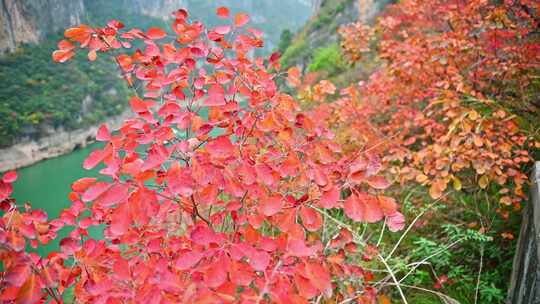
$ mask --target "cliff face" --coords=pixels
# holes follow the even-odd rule
[[[64,28],[81,22],[85,13],[83,0],[0,0],[0,53],[14,50],[19,43],[36,43],[48,33],[58,31]]]
[[[214,16],[215,9],[219,6],[226,6],[236,11],[243,11],[250,14],[255,25],[259,26],[268,34],[270,43],[276,44],[282,30],[286,28],[295,29],[302,25],[311,14],[319,5],[319,0],[289,0],[277,3],[269,0],[221,0],[217,1],[205,0],[0,0],[0,54],[13,51],[19,43],[38,43],[46,34],[56,32],[85,21],[86,17],[91,14],[98,15],[105,7],[113,5],[122,11],[136,13],[151,17],[165,20],[171,17],[171,12],[181,8],[187,8],[198,18],[208,23]]]

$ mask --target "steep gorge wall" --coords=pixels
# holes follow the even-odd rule
[[[273,14],[287,19],[287,24],[277,23],[277,33],[266,33],[273,37],[279,37],[282,27],[293,25],[300,26],[304,22],[306,17],[319,6],[319,0],[289,0],[282,2],[275,0],[222,0],[218,1],[206,0],[0,0],[0,54],[13,51],[21,43],[38,43],[46,34],[56,32],[85,21],[87,16],[92,14],[100,14],[100,11],[92,11],[89,7],[99,10],[112,5],[124,12],[135,12],[143,15],[160,19],[169,19],[172,12],[180,8],[205,8],[204,14],[213,15],[213,8],[222,5],[243,10],[251,14],[252,20],[256,23],[276,25],[274,20],[268,20],[268,15]],[[196,11],[200,15],[204,12]]]
[[[0,0],[0,54],[9,51],[13,51],[21,43],[37,43],[48,33],[59,31],[66,27],[79,23],[84,17],[85,12],[83,0]]]

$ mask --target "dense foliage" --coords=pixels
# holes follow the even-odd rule
[[[4,269],[0,299],[32,304],[46,297],[58,303],[68,288],[72,288],[77,302],[98,302],[149,301],[203,303],[230,302],[261,303],[304,303],[311,299],[344,299],[355,296],[360,289],[366,301],[375,301],[376,291],[369,282],[371,275],[353,261],[363,253],[357,249],[368,246],[357,237],[352,225],[384,221],[391,231],[403,229],[404,221],[397,202],[381,193],[391,184],[381,173],[380,159],[369,153],[345,154],[333,140],[334,135],[309,112],[302,111],[292,96],[279,92],[275,82],[280,58],[275,53],[267,60],[249,57],[254,49],[262,46],[261,32],[253,28],[243,29],[250,19],[241,12],[230,18],[228,8],[220,7],[216,11],[226,24],[207,29],[201,22],[190,21],[186,10],[176,10],[171,35],[159,28],[124,30],[124,25],[114,19],[101,29],[83,25],[68,29],[53,56],[54,61],[67,62],[75,56],[77,46],[87,49],[90,62],[101,56],[113,55],[133,94],[129,102],[135,117],[126,121],[118,131],[111,133],[104,124],[98,131],[97,140],[106,142],[105,148],[93,151],[82,165],[88,169],[104,163],[101,173],[112,181],[83,178],[73,183],[70,198],[74,203],[58,218],[49,222],[44,212],[20,207],[9,196],[16,173],[6,173],[0,183],[3,216],[1,221],[0,248]],[[60,242],[61,250],[42,257],[25,250],[27,242],[33,247],[55,238],[56,232],[65,225],[77,228]],[[339,224],[332,235],[322,233],[329,221],[336,220],[329,213],[345,214],[347,223]],[[104,240],[88,237],[88,228],[104,225]],[[130,52],[133,41],[141,41],[145,47]]]
[[[318,117],[327,121],[343,148],[352,152],[359,149],[376,151],[383,160],[383,166],[401,187],[395,189],[395,196],[409,203],[403,211],[411,218],[419,217],[397,262],[408,264],[411,259],[424,261],[426,267],[403,267],[403,284],[428,289],[434,284],[438,289],[446,285],[461,302],[499,303],[503,301],[509,279],[515,234],[520,226],[514,221],[527,197],[526,190],[527,171],[533,153],[538,149],[538,105],[540,46],[538,2],[529,1],[403,1],[388,7],[373,27],[357,22],[340,28],[342,51],[351,64],[351,69],[362,69],[376,58],[381,63],[368,78],[349,78],[350,86],[330,91],[340,94],[320,94],[332,85],[326,80],[317,83],[315,75],[306,77],[299,93],[305,107],[319,112]],[[299,74],[294,67],[288,74]],[[442,273],[444,284],[437,281]],[[381,242],[381,250],[388,246]]]
[[[393,298],[404,303],[435,303],[417,292],[426,293],[445,303],[502,303],[510,260],[515,216],[526,199],[526,170],[538,142],[529,113],[534,113],[539,75],[538,3],[531,1],[408,1],[391,5],[374,26],[357,23],[340,28],[341,45],[320,50],[309,68],[319,74],[302,75],[298,66],[281,72],[279,53],[261,59],[254,50],[263,46],[261,31],[247,27],[249,16],[241,12],[231,17],[229,9],[220,6],[216,11],[223,23],[206,27],[201,22],[191,21],[186,10],[177,10],[169,32],[158,27],[125,30],[123,24],[114,20],[101,29],[82,25],[67,30],[53,55],[54,61],[67,62],[83,49],[90,60],[112,55],[131,91],[129,103],[135,115],[114,132],[102,125],[96,137],[105,147],[93,152],[82,165],[87,169],[102,165],[101,174],[109,179],[82,178],[72,185],[72,206],[50,222],[44,213],[18,204],[9,197],[16,173],[6,173],[0,182],[3,215],[0,224],[0,253],[3,263],[1,300],[31,303],[47,298],[55,302],[72,292],[77,302],[302,303],[389,303]],[[342,88],[319,76],[336,69],[356,68],[376,56],[382,64],[366,79],[352,79],[349,85]],[[76,228],[61,243],[61,250],[43,258],[25,249],[54,239],[58,230],[66,226]],[[103,227],[103,240],[88,236],[89,227]],[[289,96],[277,85],[283,76],[294,94]],[[286,55],[301,51],[296,40],[286,49]]]

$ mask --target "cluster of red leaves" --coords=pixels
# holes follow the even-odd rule
[[[121,22],[111,21],[103,29],[82,25],[67,30],[52,58],[60,63],[69,60],[79,48],[88,50],[88,58],[93,61],[100,52],[113,56],[134,95],[129,101],[135,117],[128,119],[116,132],[101,126],[96,137],[105,147],[92,152],[82,165],[88,169],[101,165],[101,174],[110,177],[110,182],[85,177],[72,184],[71,205],[58,219],[48,222],[43,212],[18,210],[14,202],[8,198],[13,177],[7,174],[1,184],[4,214],[0,222],[0,255],[5,266],[1,283],[0,300],[33,303],[48,297],[59,303],[65,290],[72,287],[77,301],[88,303],[232,303],[303,303],[318,297],[341,299],[361,295],[367,304],[375,301],[376,290],[368,284],[373,276],[354,262],[362,253],[347,228],[333,239],[323,239],[320,232],[324,227],[323,210],[342,209],[351,222],[373,223],[384,219],[392,231],[403,229],[404,220],[395,201],[381,193],[391,184],[381,173],[381,158],[369,153],[345,154],[334,139],[334,135],[314,113],[301,111],[296,101],[290,96],[279,92],[276,83],[279,56],[273,55],[267,60],[253,57],[253,49],[262,46],[262,32],[251,28],[243,29],[250,19],[245,13],[229,18],[229,10],[222,7],[216,12],[227,24],[208,29],[200,22],[190,20],[186,10],[176,10],[170,32],[158,28],[125,30]],[[63,225],[76,228],[60,242],[61,250],[44,258],[25,251],[25,241],[47,243]],[[104,226],[104,238],[99,241],[88,236],[88,228]],[[322,82],[316,92],[333,95],[335,86]],[[129,53],[134,42],[143,46]]]
[[[456,191],[466,188],[470,192],[495,186],[502,204],[517,209],[524,198],[523,186],[527,178],[524,169],[530,161],[528,149],[540,147],[520,128],[515,115],[510,114],[507,109],[520,113],[539,110],[534,107],[534,80],[538,78],[540,66],[539,5],[537,1],[486,1],[436,0],[431,1],[401,1],[397,4],[389,6],[373,28],[358,23],[346,26],[340,30],[344,52],[352,60],[360,60],[370,44],[384,63],[368,80],[342,90],[339,99],[332,103],[323,103],[314,110],[338,136],[337,140],[345,150],[374,150],[384,159],[383,164],[402,184],[412,181],[427,185],[433,198],[440,199],[451,184]]]

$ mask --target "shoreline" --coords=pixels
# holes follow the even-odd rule
[[[17,143],[7,148],[0,149],[0,172],[15,170],[30,166],[42,161],[67,154],[79,148],[83,148],[95,142],[95,137],[98,129],[102,124],[106,124],[110,129],[115,129],[121,126],[124,120],[133,114],[129,108],[119,115],[109,118],[102,122],[83,129],[78,129],[70,131],[61,130],[55,130],[55,133],[43,137],[35,141],[26,141]]]

